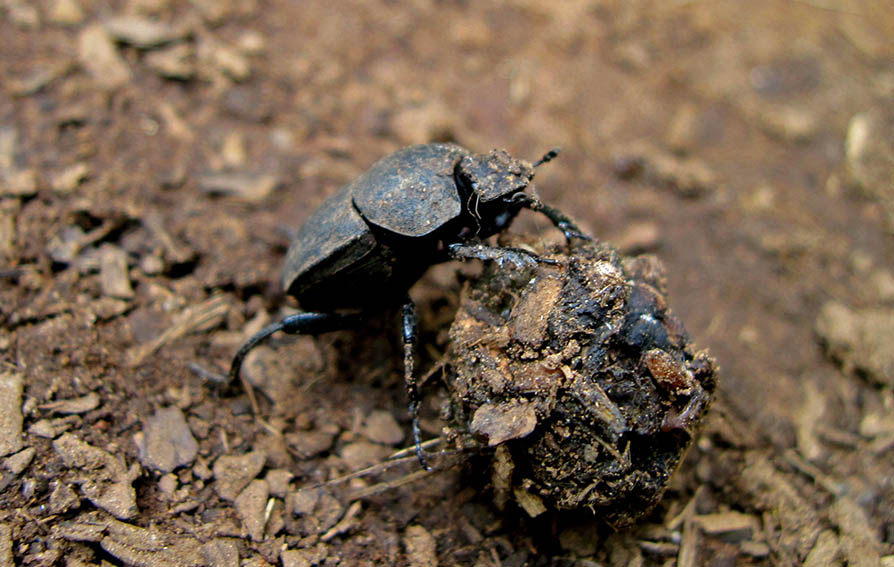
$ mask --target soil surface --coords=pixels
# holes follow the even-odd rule
[[[280,0],[1,0],[0,5],[0,482],[0,565],[284,565],[582,565],[849,565],[894,565],[894,96],[894,18],[887,3],[869,0],[668,2],[619,0],[552,2],[291,2]],[[244,372],[259,392],[260,420],[242,389],[217,387],[193,367],[224,373],[239,344],[267,323],[297,308],[277,283],[290,235],[327,196],[399,146],[449,140],[480,153],[498,147],[533,161],[558,144],[560,157],[537,170],[537,190],[544,201],[572,215],[584,230],[628,254],[651,252],[666,266],[668,304],[700,348],[708,348],[719,366],[716,402],[659,506],[633,526],[616,532],[593,513],[531,516],[511,501],[500,511],[486,459],[456,451],[438,458],[439,471],[423,472],[412,454],[410,428],[396,312],[368,320],[361,329],[308,338],[276,338],[249,357]],[[436,265],[412,290],[422,318],[418,367],[426,373],[422,427],[429,440],[442,434],[441,410],[450,402],[439,377],[464,280],[480,265]],[[524,212],[511,230],[555,243],[563,237],[539,216]]]

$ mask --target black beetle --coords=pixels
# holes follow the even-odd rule
[[[306,221],[289,247],[282,274],[283,289],[309,311],[289,316],[252,336],[236,353],[227,380],[238,378],[244,357],[262,341],[277,331],[312,335],[344,328],[359,320],[360,314],[402,303],[404,371],[410,402],[414,439],[420,462],[427,468],[420,446],[418,419],[419,396],[413,370],[417,323],[414,306],[406,292],[431,265],[452,259],[473,258],[523,264],[541,260],[532,253],[520,249],[491,247],[479,241],[504,230],[523,207],[543,213],[569,238],[587,238],[565,214],[522,192],[531,184],[536,167],[556,157],[557,150],[550,151],[534,164],[511,157],[504,149],[484,154],[474,154],[455,144],[432,144],[405,147],[376,162],[371,168],[327,199]]]

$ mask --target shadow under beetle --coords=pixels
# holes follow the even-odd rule
[[[503,149],[475,155],[457,145],[434,143],[403,148],[383,158],[327,199],[306,221],[289,247],[282,273],[282,287],[308,311],[291,315],[251,336],[234,357],[227,380],[231,382],[238,377],[246,354],[275,332],[312,335],[342,329],[358,322],[362,314],[402,303],[402,337],[404,348],[404,371],[417,456],[424,468],[429,469],[421,449],[418,416],[420,398],[414,375],[414,358],[417,330],[416,309],[407,292],[430,266],[447,260],[472,258],[523,265],[544,260],[523,249],[491,247],[481,241],[505,229],[523,207],[543,214],[569,238],[588,239],[566,215],[523,192],[533,180],[535,168],[557,156],[557,150],[550,151],[534,164],[513,158]]]

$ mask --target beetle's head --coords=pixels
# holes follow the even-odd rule
[[[469,197],[476,196],[479,203],[486,203],[499,199],[510,200],[513,195],[527,188],[534,176],[534,166],[529,162],[513,158],[504,150],[494,150],[486,154],[469,155],[464,157],[459,163],[456,170],[457,182],[469,192]]]

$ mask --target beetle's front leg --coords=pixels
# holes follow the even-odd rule
[[[533,267],[540,263],[554,265],[559,264],[556,260],[541,257],[535,253],[521,248],[499,247],[490,246],[482,243],[467,244],[455,243],[448,246],[448,254],[451,259],[468,259],[472,258],[484,261],[495,261],[501,266],[508,262],[519,268],[528,268]]]
[[[419,423],[419,412],[421,400],[414,370],[417,339],[418,320],[415,305],[408,296],[402,308],[402,336],[404,352],[404,375],[409,401],[409,410],[412,420],[412,430],[416,453],[422,467],[428,471],[432,470],[427,461],[422,450],[421,441],[421,435]]]
[[[518,193],[516,197],[521,205],[530,210],[541,213],[545,216],[564,234],[565,238],[569,241],[574,238],[591,241],[592,237],[582,232],[578,226],[566,215],[559,210],[523,193]]]

